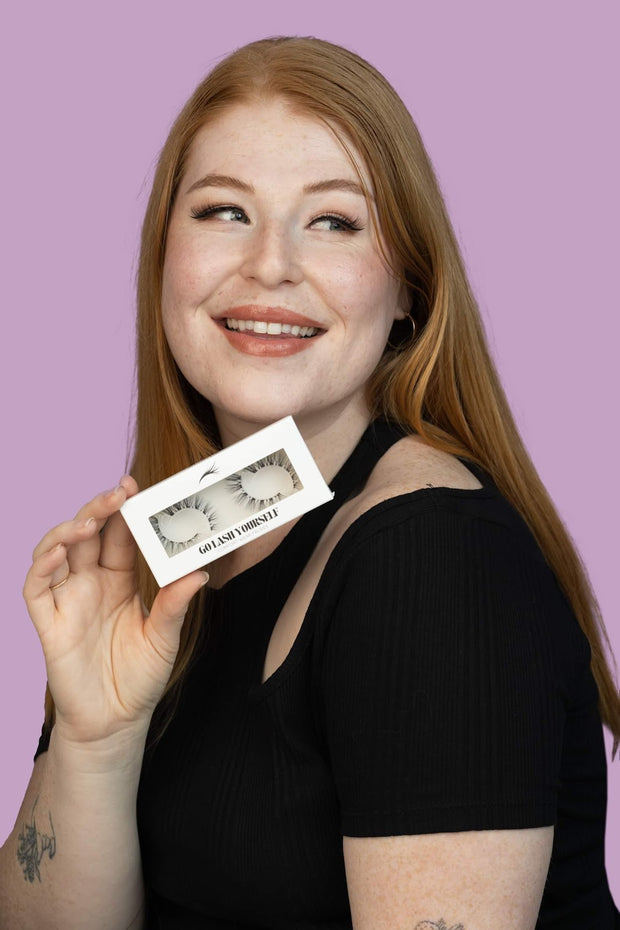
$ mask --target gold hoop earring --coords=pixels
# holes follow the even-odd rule
[[[387,347],[393,351],[401,351],[409,347],[415,341],[416,329],[416,324],[413,316],[409,313],[401,320],[395,321],[395,325],[402,322],[406,319],[411,325],[411,333],[408,339],[403,339],[396,345],[392,345],[388,338]]]

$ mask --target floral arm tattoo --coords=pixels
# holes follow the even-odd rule
[[[41,879],[39,867],[46,852],[50,860],[54,857],[56,850],[56,839],[50,811],[48,813],[51,835],[38,832],[34,813],[38,799],[38,795],[32,809],[32,822],[25,824],[23,831],[18,836],[17,859],[23,870],[25,880],[33,883],[36,876],[40,883]]]
[[[464,925],[460,923],[453,925],[450,928],[442,918],[437,921],[425,920],[418,923],[414,929],[415,930],[465,930]]]

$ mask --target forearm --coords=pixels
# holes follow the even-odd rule
[[[30,786],[13,832],[0,852],[0,923],[5,930],[125,930],[140,930],[142,919],[143,888],[136,818],[136,798],[143,751],[143,739],[134,736],[118,739],[112,750],[109,746],[97,750],[66,746],[53,731],[49,750]]]

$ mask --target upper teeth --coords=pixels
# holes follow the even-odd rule
[[[253,320],[249,320],[226,318],[226,324],[227,328],[241,331],[252,331],[256,333],[272,335],[288,334],[301,337],[310,336],[314,336],[319,330],[317,327],[293,325],[285,323],[269,322]]]

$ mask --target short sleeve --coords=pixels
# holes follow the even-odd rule
[[[458,495],[447,506],[427,504],[411,510],[389,501],[341,546],[339,582],[321,644],[319,712],[340,801],[343,834],[355,836],[388,835],[533,827],[555,823],[568,669],[575,661],[576,621],[528,531],[482,518],[458,506]]]

